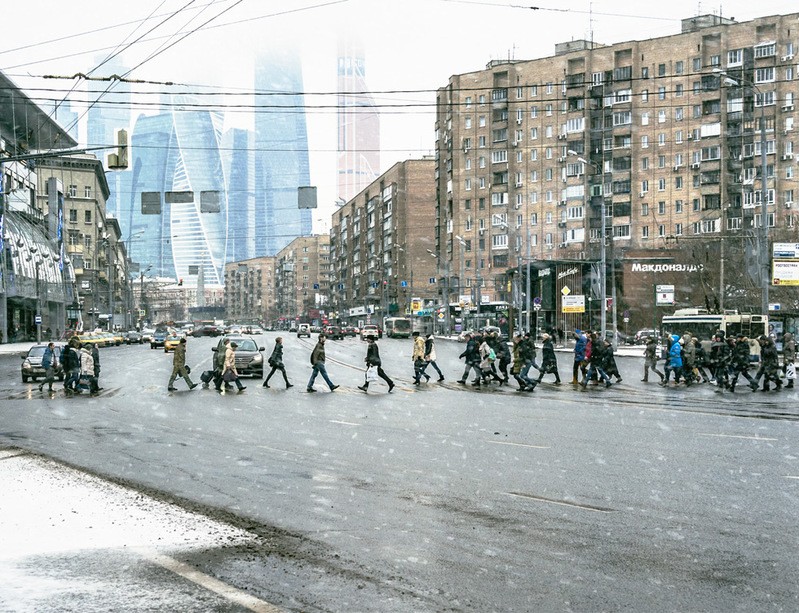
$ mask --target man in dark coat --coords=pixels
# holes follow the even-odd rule
[[[312,352],[310,360],[313,370],[312,374],[308,382],[306,391],[311,393],[316,391],[313,385],[318,374],[321,374],[323,378],[328,385],[331,392],[340,387],[331,381],[327,373],[325,363],[325,348],[326,335],[320,333],[317,343]]]
[[[559,375],[557,360],[554,349],[553,338],[548,334],[546,333],[542,335],[542,363],[537,382],[541,382],[545,374],[555,374],[555,384],[560,386],[561,382]]]
[[[457,382],[466,385],[469,373],[473,369],[475,372],[475,381],[480,382],[482,375],[479,366],[481,360],[479,352],[479,343],[475,337],[470,333],[466,334],[467,343],[464,352],[460,354],[459,359],[465,359],[465,368],[462,377]]]
[[[762,373],[763,381],[762,391],[770,391],[769,383],[773,381],[775,383],[777,392],[781,389],[782,385],[780,374],[778,352],[774,340],[762,334],[758,339],[761,346],[761,367],[756,378],[757,380]]]
[[[750,386],[753,392],[757,390],[758,384],[748,371],[750,364],[749,360],[750,352],[748,339],[742,334],[738,334],[734,346],[733,344],[730,371],[731,376],[730,391],[734,393],[739,375],[743,375],[745,379],[749,381]]]
[[[365,361],[367,368],[375,367],[377,371],[377,375],[387,383],[388,387],[388,392],[391,393],[395,385],[389,376],[382,370],[382,363],[379,354],[379,350],[374,336],[368,336],[367,339],[368,346]],[[366,393],[368,391],[369,381],[365,380],[364,384],[357,387]]]

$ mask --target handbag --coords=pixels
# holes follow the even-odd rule
[[[786,375],[786,379],[791,380],[796,379],[796,369],[795,364],[791,363],[787,363],[785,369]]]
[[[235,381],[237,377],[235,373],[231,370],[227,370],[223,373],[222,380],[229,383]]]
[[[378,377],[377,366],[370,366],[366,369],[365,376],[365,381],[368,383],[377,381]]]

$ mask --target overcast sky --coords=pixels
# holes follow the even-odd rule
[[[272,45],[297,47],[303,56],[305,92],[335,92],[336,40],[342,36],[359,36],[365,46],[367,81],[378,103],[411,105],[404,110],[386,109],[381,115],[382,172],[400,160],[433,152],[434,113],[432,105],[435,89],[446,84],[450,75],[484,69],[489,60],[502,58],[531,59],[553,55],[556,42],[591,37],[604,44],[678,34],[681,19],[700,14],[717,13],[743,21],[761,16],[799,11],[797,0],[729,0],[719,3],[678,0],[655,3],[609,0],[552,0],[542,3],[454,0],[144,0],[133,3],[104,0],[30,0],[3,3],[3,49],[0,53],[0,69],[23,87],[55,87],[67,92],[74,81],[41,79],[41,75],[70,75],[90,72],[97,57],[121,49],[122,62],[135,69],[130,78],[220,87],[223,91],[253,91],[253,54]],[[335,111],[320,109],[308,114],[312,182],[319,187],[320,208],[315,217],[329,220],[335,198]],[[225,120],[228,126],[251,127],[251,118],[245,113],[230,113]],[[313,103],[335,104],[334,96],[313,98]],[[168,45],[173,45],[149,60],[149,55]],[[380,94],[389,90],[404,90],[403,94]],[[102,67],[94,74],[106,76]],[[134,118],[142,111],[134,108]]]

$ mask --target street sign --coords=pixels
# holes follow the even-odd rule
[[[408,284],[406,280],[405,282],[404,280],[400,282],[401,287],[407,287]]]
[[[585,295],[580,295],[568,296],[564,295],[562,299],[562,313],[585,313]]]
[[[561,294],[564,296],[568,296],[571,292],[570,288],[568,286],[564,285],[564,286],[561,290]]]
[[[656,285],[656,306],[674,305],[675,301],[675,285]]]
[[[540,297],[535,297],[533,300],[534,305],[535,305],[540,307],[542,300]]]
[[[437,316],[439,320],[443,320],[445,318],[445,314],[443,312],[439,312]]]
[[[35,324],[38,325],[42,323],[42,317],[37,315],[36,317],[35,315]]]

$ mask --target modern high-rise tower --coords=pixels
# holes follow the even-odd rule
[[[338,178],[337,189],[337,197],[344,201],[348,201],[371,183],[380,173],[380,131],[379,116],[372,98],[367,92],[364,53],[360,43],[352,40],[339,41],[337,73],[338,111],[337,115],[338,131],[337,150],[338,154],[337,167]]]
[[[256,104],[255,127],[255,196],[254,227],[257,238],[255,242],[255,256],[274,255],[295,238],[311,234],[311,210],[298,208],[298,187],[310,185],[310,176],[307,132],[304,108],[303,81],[300,61],[296,52],[284,50],[272,50],[257,57],[255,71]]]

